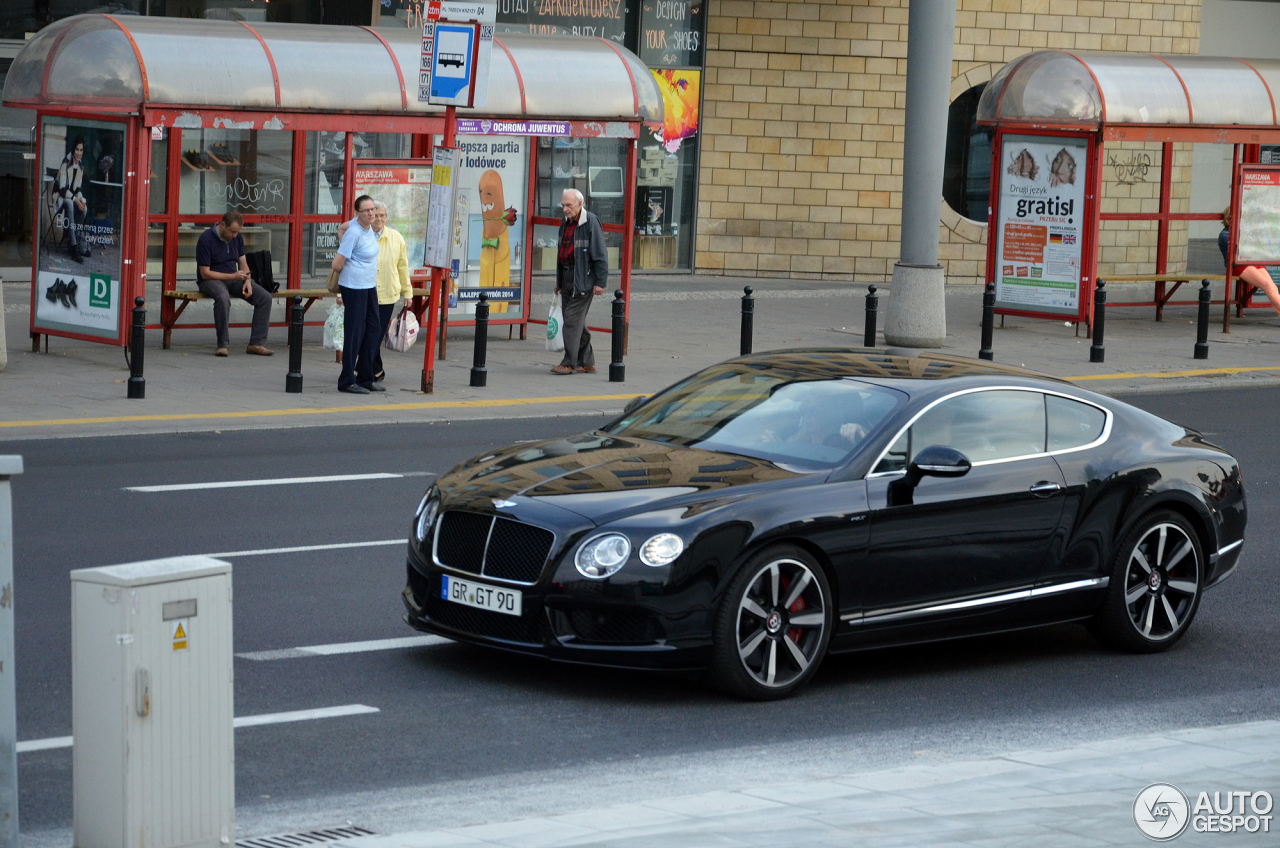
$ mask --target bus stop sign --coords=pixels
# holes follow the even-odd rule
[[[488,72],[496,17],[496,4],[491,2],[461,2],[457,0],[431,0],[427,6],[423,28],[419,80],[418,101],[439,105],[475,108],[483,108],[487,101]]]

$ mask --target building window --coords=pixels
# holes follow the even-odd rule
[[[965,218],[982,223],[987,222],[991,176],[991,135],[986,128],[977,126],[975,121],[978,103],[986,84],[982,83],[969,89],[954,100],[950,105],[947,133],[943,191],[944,199],[953,210]]]

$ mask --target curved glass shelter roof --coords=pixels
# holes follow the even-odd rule
[[[1173,126],[1278,126],[1277,99],[1280,95],[1280,60],[1252,60],[1199,56],[1093,52],[1035,51],[1006,64],[988,83],[978,104],[978,123],[1043,122],[1085,129],[1117,124]]]
[[[144,106],[331,113],[443,114],[444,107],[419,103],[416,96],[421,44],[420,32],[407,29],[240,22],[94,14],[68,18],[42,29],[13,60],[4,89],[5,105],[29,107],[113,107],[136,111]],[[662,123],[662,94],[646,65],[626,49],[601,39],[504,34],[493,42],[487,105],[479,110],[458,110],[463,114]]]

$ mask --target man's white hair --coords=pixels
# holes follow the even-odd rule
[[[580,204],[585,204],[585,199],[581,191],[575,188],[566,188],[562,193],[562,200],[565,195],[570,195]]]
[[[374,210],[383,209],[387,209],[387,205],[381,201],[374,200]]]

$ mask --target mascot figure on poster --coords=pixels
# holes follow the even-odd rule
[[[504,188],[501,176],[496,170],[487,170],[480,176],[478,184],[481,214],[483,223],[480,256],[479,288],[510,287],[511,259],[508,230],[516,222],[517,210],[505,206]],[[490,303],[490,314],[507,312],[507,303]]]

